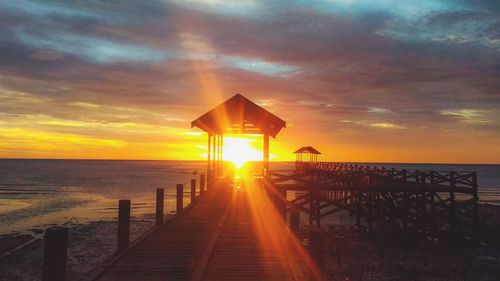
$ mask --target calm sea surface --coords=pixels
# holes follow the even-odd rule
[[[132,217],[138,218],[154,213],[155,190],[160,187],[165,188],[166,204],[167,212],[173,211],[175,206],[175,184],[184,183],[186,192],[191,178],[199,179],[199,174],[204,172],[205,162],[199,161],[118,161],[96,160],[17,160],[3,159],[0,163],[0,235],[17,232],[23,232],[29,229],[42,228],[55,224],[80,223],[101,220],[106,221],[115,220],[117,212],[116,208],[118,199],[132,199]],[[368,163],[372,165],[399,168],[438,170],[477,171],[480,188],[480,197],[481,201],[500,202],[500,165],[458,165],[424,164],[387,164]],[[281,169],[294,167],[292,163],[279,162],[271,164],[271,168]]]

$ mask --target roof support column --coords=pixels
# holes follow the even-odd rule
[[[210,133],[208,133],[208,138],[207,155],[207,175],[209,174],[210,170],[211,166],[210,168],[211,154],[211,137],[212,137]]]
[[[220,166],[222,173],[224,173],[223,170],[224,170],[223,161],[223,135],[221,132],[220,137]]]
[[[217,134],[215,135],[214,144],[214,159],[213,163],[215,172],[215,176],[217,177],[219,176],[218,165],[218,149],[219,135]]]
[[[263,174],[266,178],[267,177],[269,169],[269,135],[265,133],[263,139]]]

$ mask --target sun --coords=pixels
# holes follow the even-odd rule
[[[231,162],[239,169],[248,161],[262,161],[262,151],[257,148],[258,144],[257,140],[249,138],[233,137],[226,137],[225,135],[223,146],[223,160]]]

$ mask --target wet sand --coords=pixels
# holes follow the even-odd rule
[[[95,270],[97,266],[102,265],[115,253],[116,247],[116,243],[117,223],[108,221],[95,221],[84,224],[69,224],[64,226],[69,228],[67,268],[67,280],[84,280]],[[21,248],[1,258],[0,259],[0,280],[17,280],[21,281],[36,280],[40,280],[42,272],[43,242],[43,229],[33,229],[33,235],[27,234],[14,234],[4,235],[0,237],[0,247],[1,253],[7,253],[24,244]],[[135,239],[154,225],[154,221],[152,216],[143,216],[143,217],[131,220],[130,229],[130,233],[131,241]]]

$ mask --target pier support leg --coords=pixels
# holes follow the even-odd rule
[[[310,228],[308,233],[309,247],[309,251],[312,258],[318,267],[322,270],[323,270],[323,266],[324,262],[323,257],[323,237],[320,229],[315,227],[311,227],[311,230]]]
[[[358,193],[357,191],[355,200],[356,204],[356,226],[359,227],[361,226],[360,220],[361,214],[361,195],[359,191]]]
[[[190,193],[191,197],[191,204],[193,204],[196,200],[196,181],[195,179],[191,179],[191,183],[190,187],[191,187]]]
[[[282,218],[286,221],[287,203],[286,195],[287,193],[286,189],[279,189],[278,192],[276,200],[278,210]]]
[[[300,211],[295,205],[291,205],[293,206],[290,209],[290,219],[289,224],[290,228],[294,233],[298,233],[299,232],[300,224]]]
[[[478,192],[477,177],[477,173],[475,172],[474,171],[472,180],[473,182],[473,220],[472,241],[475,247],[479,239],[478,235],[479,229],[479,215],[478,210],[479,212],[478,206],[478,202],[479,200],[477,192]]]
[[[205,190],[205,176],[206,175],[202,174],[200,176],[200,196],[204,194]]]
[[[263,173],[264,177],[266,177],[268,176],[269,166],[269,135],[265,134],[264,133],[263,142]]]
[[[210,179],[211,163],[212,157],[211,153],[212,149],[211,143],[212,137],[209,133],[208,135],[208,139],[207,154],[207,190],[208,190],[210,183]]]
[[[316,202],[315,212],[316,218],[316,225],[319,229],[321,225],[321,202],[318,195]]]
[[[164,214],[164,189],[162,188],[157,188],[156,193],[156,225],[158,225],[163,224]]]
[[[309,225],[312,225],[314,220],[315,208],[314,198],[313,191],[309,191],[309,195],[308,193],[309,199]]]
[[[131,200],[119,200],[119,205],[118,228],[118,232],[117,251],[120,252],[128,248],[129,244],[130,217],[130,212]]]
[[[455,172],[451,171],[453,172],[450,172],[450,180],[449,207],[449,211],[450,217],[449,219],[451,240],[452,242],[452,247],[456,246],[455,242],[456,238],[458,235],[456,232],[457,228],[456,220],[455,191]]]
[[[43,266],[42,281],[64,281],[66,276],[67,243],[68,235],[68,229],[63,227],[52,227],[47,229],[44,236],[44,249]]]
[[[176,188],[176,214],[178,215],[182,213],[183,209],[183,199],[184,193],[183,188],[184,188],[183,184],[177,184]]]
[[[368,196],[368,214],[367,219],[368,231],[371,232],[373,231],[373,224],[372,220],[373,216],[373,209],[374,201],[373,192],[371,191],[369,191]]]

